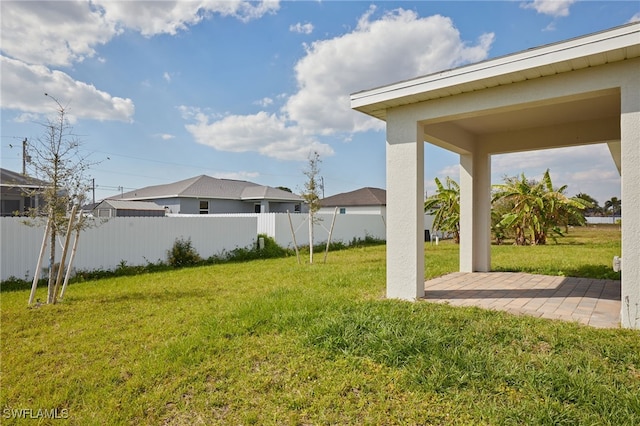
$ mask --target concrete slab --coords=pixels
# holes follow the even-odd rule
[[[614,280],[601,280],[507,272],[465,273],[458,272],[439,277],[425,282],[425,300],[438,303],[446,303],[456,306],[476,306],[487,309],[500,310],[518,314],[576,322],[598,328],[620,328],[621,292],[621,282]]]

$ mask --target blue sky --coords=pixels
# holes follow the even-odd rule
[[[20,172],[22,168],[22,139],[33,142],[44,133],[41,124],[55,112],[55,104],[43,94],[52,94],[68,108],[74,131],[82,141],[81,149],[95,163],[86,177],[95,179],[97,200],[144,186],[168,183],[203,174],[301,190],[309,152],[319,151],[326,196],[367,186],[385,188],[385,124],[349,109],[349,95],[355,92],[611,28],[640,19],[640,1],[589,1],[555,0],[474,2],[316,1],[245,2],[241,1],[95,1],[2,1],[1,167]],[[613,196],[620,196],[620,178],[605,145],[492,157],[493,182],[524,172],[530,178],[540,177],[548,167],[555,185],[568,185],[569,196],[584,191],[602,203]],[[427,144],[425,151],[425,188],[431,194],[436,176],[458,178],[458,156]]]

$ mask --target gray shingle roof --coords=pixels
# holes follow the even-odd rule
[[[144,200],[168,198],[201,198],[247,200],[271,200],[301,202],[302,197],[282,190],[245,181],[215,178],[205,175],[195,177],[168,184],[146,187],[125,193],[117,197],[120,200]]]
[[[48,183],[44,181],[28,176],[25,176],[19,173],[8,170],[9,169],[0,168],[0,185],[3,186],[8,187],[39,188],[48,186]]]
[[[322,207],[334,207],[363,206],[386,206],[386,190],[378,188],[365,187],[354,191],[339,194],[321,199],[320,203]]]

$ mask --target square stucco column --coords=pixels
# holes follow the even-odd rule
[[[422,128],[414,121],[404,119],[401,114],[394,114],[390,111],[387,118],[387,138],[386,153],[387,193],[386,197],[387,225],[386,235],[387,243],[387,297],[406,300],[415,300],[424,296],[424,145]]]
[[[486,272],[490,270],[490,264],[491,188],[491,166],[490,155],[478,149],[478,152],[460,155],[460,272]]]
[[[621,326],[625,328],[633,328],[640,329],[640,184],[640,80],[635,79],[621,89],[621,185],[621,197],[623,204],[622,235],[622,259]]]

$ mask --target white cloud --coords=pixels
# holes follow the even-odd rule
[[[13,58],[32,64],[46,64],[54,66],[69,66],[73,63],[80,62],[96,53],[94,47],[106,43],[119,32],[114,23],[107,22],[100,11],[91,8],[89,2],[76,0],[72,1],[37,2],[29,1],[0,1],[0,9],[2,13],[1,28],[3,53]]]
[[[90,118],[100,120],[108,120],[131,121],[134,113],[134,106],[132,100],[113,96],[89,84],[75,80],[65,73],[60,71],[52,70],[42,65],[29,65],[20,61],[0,56],[0,62],[2,66],[2,109],[12,109],[29,113],[50,114],[53,106],[44,98],[44,93],[48,93],[57,98],[64,105],[69,105],[69,118]]]
[[[164,80],[169,83],[170,83],[172,78],[170,73],[166,72],[164,72],[163,75]]]
[[[610,188],[620,184],[620,178],[606,143],[582,146],[527,152],[512,154],[496,155],[492,157],[492,169],[493,181],[497,183],[501,182],[504,176],[516,176],[524,172],[527,178],[540,179],[546,169],[549,169],[554,185],[568,185],[567,194],[572,195],[581,192],[587,193],[600,201],[619,195],[619,193],[610,193]]]
[[[22,113],[16,117],[14,121],[20,123],[37,122],[41,120],[41,115],[36,113]]]
[[[292,32],[303,34],[310,34],[312,33],[314,28],[313,24],[309,23],[307,23],[303,24],[299,22],[294,25],[291,25],[288,29]]]
[[[260,173],[256,172],[240,171],[238,172],[213,172],[211,176],[221,179],[246,180],[254,179],[260,176]]]
[[[455,164],[453,165],[449,165],[443,168],[437,172],[437,175],[442,179],[446,179],[447,176],[457,181],[459,180],[460,172],[460,166],[459,164]]]
[[[198,142],[220,150],[237,152],[254,151],[273,158],[305,161],[310,151],[317,151],[324,156],[334,154],[331,147],[318,141],[314,136],[344,133],[347,141],[350,133],[384,128],[384,122],[371,119],[350,109],[349,94],[358,90],[369,88],[485,59],[493,40],[493,34],[483,34],[475,45],[468,45],[460,39],[460,35],[450,19],[438,15],[420,19],[415,12],[400,9],[386,13],[376,21],[370,20],[376,8],[372,7],[360,18],[357,28],[352,32],[333,39],[317,41],[306,47],[306,54],[295,66],[299,92],[289,97],[279,115],[262,112],[247,116],[231,115],[216,119],[187,107],[182,107],[183,117],[196,123],[186,125]]]
[[[534,9],[539,13],[549,15],[555,17],[565,17],[569,15],[569,11],[570,7],[576,0],[535,0],[530,2],[521,3],[521,7],[527,9]]]
[[[209,0],[193,1],[116,1],[96,0],[92,2],[81,0],[51,1],[14,1],[0,1],[2,16],[2,50],[7,55],[31,64],[45,64],[55,66],[67,66],[95,55],[95,46],[106,43],[126,28],[135,30],[146,36],[167,33],[173,35],[194,25],[214,14],[234,17],[245,22],[279,10],[279,1],[250,2],[246,1],[213,1]]]
[[[273,99],[268,97],[264,97],[264,98],[254,102],[254,104],[258,105],[264,108],[265,107],[267,107],[273,104]]]
[[[53,68],[67,67],[95,56],[97,46],[105,44],[126,29],[132,29],[146,36],[165,33],[174,34],[215,14],[233,17],[246,22],[277,11],[279,7],[278,1],[251,2],[242,0],[216,1],[211,0],[191,1],[108,1],[104,0],[28,1],[0,1],[3,70],[2,89],[2,108],[16,109],[29,113],[41,113],[43,108],[42,92],[63,93],[76,107],[72,113],[77,117],[105,120],[117,120],[130,121],[134,111],[133,102],[129,99],[115,97],[84,82],[76,81],[68,74]],[[163,76],[170,83],[172,75],[166,72]],[[98,57],[97,62],[104,63],[104,58]],[[20,67],[25,74],[17,72]]]
[[[435,177],[438,177],[441,182],[446,185],[446,178],[449,177],[455,181],[460,183],[460,168],[459,164],[451,164],[453,165],[448,165],[437,171]],[[424,183],[427,196],[434,195],[437,191],[437,186],[434,179],[426,179]]]
[[[333,150],[330,146],[321,143],[311,136],[303,134],[299,127],[289,126],[280,118],[274,114],[260,112],[254,115],[229,115],[215,121],[211,121],[209,116],[204,113],[183,107],[182,110],[195,119],[195,123],[185,125],[186,129],[193,135],[197,142],[222,151],[239,152],[257,152],[268,157],[284,160],[305,160],[311,152],[316,151],[322,156],[328,156],[333,154]]]
[[[640,21],[640,12],[638,12],[631,17],[627,23],[631,23]]]
[[[163,133],[159,134],[154,135],[154,136],[163,140],[170,140],[175,138],[175,135]]]
[[[450,19],[439,15],[421,18],[414,12],[400,9],[385,13],[379,20],[371,20],[375,8],[373,7],[361,17],[355,31],[332,39],[317,41],[306,47],[306,55],[294,66],[299,89],[297,93],[290,97],[283,110],[290,120],[294,121],[308,133],[329,134],[340,132],[357,132],[384,128],[384,123],[351,110],[349,97],[350,93],[454,67],[464,63],[480,61],[486,58],[494,37],[492,33],[482,35],[476,45],[469,45],[461,40],[460,35]]]
[[[214,1],[210,0],[190,1],[121,1],[99,0],[95,2],[103,12],[106,20],[110,22],[117,22],[122,26],[136,30],[146,37],[164,33],[174,35],[178,32],[186,30],[190,26],[195,25],[214,14],[233,17],[245,22],[260,18],[264,15],[276,12],[279,8],[279,1],[269,1],[253,2],[236,0]]]

